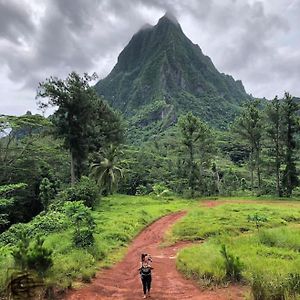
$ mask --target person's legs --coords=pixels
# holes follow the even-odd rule
[[[147,280],[147,284],[148,296],[150,296],[150,292],[152,279],[152,278],[151,274],[150,276],[148,276]]]
[[[141,278],[143,289],[144,296],[146,296],[147,290],[147,278],[144,276],[141,277]]]

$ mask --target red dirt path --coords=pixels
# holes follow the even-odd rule
[[[245,288],[238,286],[231,286],[226,288],[211,290],[203,290],[198,287],[195,282],[186,279],[176,270],[175,261],[175,257],[178,250],[186,245],[186,243],[182,243],[166,248],[161,248],[160,244],[163,240],[164,233],[179,219],[186,213],[184,212],[178,212],[161,218],[148,227],[137,236],[129,248],[127,254],[121,262],[109,269],[102,270],[92,282],[81,289],[71,291],[65,296],[64,300],[103,300],[114,299],[131,300],[140,299],[143,297],[141,283],[138,272],[140,254],[144,252],[152,254],[154,271],[153,269],[151,299],[160,300],[186,299],[195,300],[239,300],[244,299]]]

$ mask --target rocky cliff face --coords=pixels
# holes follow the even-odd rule
[[[96,84],[96,89],[99,94],[104,96],[111,105],[124,113],[128,118],[139,119],[139,124],[145,126],[163,119],[171,118],[163,121],[167,124],[172,124],[180,114],[190,111],[217,127],[225,127],[237,113],[242,102],[249,98],[241,81],[235,81],[231,76],[219,73],[208,56],[204,55],[198,45],[192,43],[184,34],[179,24],[173,16],[167,14],[161,18],[155,26],[146,25],[133,36],[129,43],[120,54],[116,65],[108,76]]]

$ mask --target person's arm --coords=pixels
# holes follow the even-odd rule
[[[140,262],[140,265],[138,271],[140,271],[142,267],[142,262]]]

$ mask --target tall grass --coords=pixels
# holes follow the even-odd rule
[[[300,297],[300,257],[299,253],[300,249],[300,206],[298,202],[286,203],[286,206],[281,203],[269,205],[252,203],[246,204],[226,204],[210,208],[201,207],[194,209],[174,226],[172,231],[167,237],[170,243],[179,240],[196,240],[203,239],[207,240],[204,244],[191,247],[182,250],[177,257],[177,268],[187,276],[196,279],[202,285],[221,285],[233,280],[228,276],[229,262],[220,251],[222,244],[226,245],[226,251],[231,254],[231,261],[238,257],[238,266],[241,272],[241,278],[251,286],[252,295],[255,300],[273,300],[296,299]],[[251,216],[259,216],[262,221],[258,232],[256,222],[251,222]]]
[[[47,284],[54,285],[64,288],[71,286],[74,281],[89,281],[95,274],[99,268],[108,266],[121,259],[125,252],[127,246],[131,241],[145,226],[163,215],[195,205],[193,202],[179,199],[157,199],[153,197],[116,195],[102,199],[100,204],[92,213],[96,223],[96,227],[94,237],[96,242],[92,247],[82,248],[73,247],[72,238],[73,226],[63,227],[53,232],[44,232],[45,236],[45,247],[53,250],[53,265],[48,272],[46,278]],[[0,256],[0,290],[3,288],[6,277],[6,269],[13,264],[10,254],[6,255]],[[5,240],[17,240],[12,236],[8,236],[14,234],[13,229],[12,232],[6,234]],[[34,227],[37,233],[39,229]]]
[[[182,219],[173,227],[172,234],[168,236],[168,239],[173,242],[177,240],[194,240],[205,239],[209,237],[224,235],[236,235],[247,232],[256,232],[256,223],[249,221],[249,216],[252,216],[256,214],[266,220],[260,224],[261,228],[270,228],[284,226],[288,224],[300,224],[300,204],[294,208],[286,207],[281,207],[276,205],[240,204],[225,204],[212,208],[202,208],[200,207],[191,211],[187,216]]]

